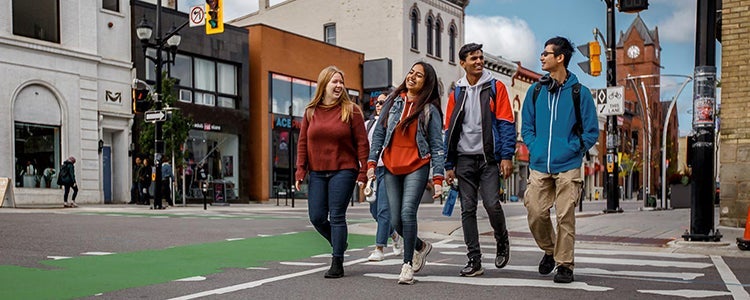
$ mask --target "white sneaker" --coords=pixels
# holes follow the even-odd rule
[[[401,272],[399,276],[398,284],[407,284],[409,285],[414,284],[413,269],[411,265],[407,263],[402,264],[402,268]]]
[[[385,257],[383,251],[377,248],[370,252],[369,258],[368,256],[368,261],[383,261]]]
[[[430,252],[432,249],[432,244],[426,241],[423,241],[423,249],[420,251],[415,250],[412,263],[413,263],[413,269],[414,273],[416,273],[420,271],[425,264],[426,262],[426,257]]]
[[[393,253],[398,256],[398,255],[402,255],[403,251],[403,238],[401,238],[398,234],[394,233],[392,237],[393,243],[392,248],[393,246]]]

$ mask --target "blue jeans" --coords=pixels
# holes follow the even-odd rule
[[[315,229],[331,244],[333,250],[332,257],[343,257],[346,249],[346,243],[348,232],[346,220],[346,212],[354,187],[357,174],[356,170],[341,170],[337,171],[310,171],[308,190],[308,211],[310,220]]]
[[[391,224],[398,234],[402,236],[404,240],[404,263],[412,263],[414,250],[423,248],[423,243],[417,236],[418,231],[417,224],[417,211],[428,180],[429,170],[430,165],[428,164],[411,173],[403,175],[394,175],[386,169],[385,176],[385,182],[388,200],[390,208]]]
[[[377,222],[376,241],[376,246],[383,247],[387,246],[387,241],[393,232],[390,222],[390,216],[388,199],[384,184],[385,167],[380,166],[376,168],[376,184],[377,188],[376,197],[376,201],[370,204],[370,213]]]

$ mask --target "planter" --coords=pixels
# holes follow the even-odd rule
[[[671,203],[671,207],[676,209],[679,208],[691,208],[691,190],[692,184],[685,185],[681,184],[670,184],[671,198],[670,196]]]

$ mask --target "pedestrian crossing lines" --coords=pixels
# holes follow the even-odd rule
[[[543,253],[539,248],[528,246],[511,246],[512,256],[510,264],[501,270],[496,269],[488,257],[494,257],[495,246],[483,246],[485,275],[480,278],[466,278],[458,276],[458,270],[463,267],[466,259],[465,245],[453,242],[435,243],[433,253],[428,259],[427,272],[415,275],[415,279],[422,282],[437,282],[467,285],[571,289],[592,292],[619,290],[634,297],[645,294],[677,297],[700,297],[733,296],[737,299],[750,299],[745,289],[728,268],[722,272],[726,275],[717,276],[721,271],[721,256],[711,257],[706,255],[640,251],[592,249],[576,249],[576,265],[575,271],[576,279],[572,284],[557,284],[552,282],[550,274],[540,280],[538,272],[538,260]],[[363,274],[368,277],[392,280],[399,276],[394,273],[384,273],[375,272]],[[364,265],[398,265],[402,263],[400,259],[393,258],[378,262],[369,262]]]

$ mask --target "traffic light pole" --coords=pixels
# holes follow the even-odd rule
[[[606,155],[607,165],[613,161],[613,167],[611,172],[608,165],[606,172],[607,196],[607,207],[604,213],[615,213],[622,212],[619,203],[619,188],[618,175],[619,165],[617,153],[617,148],[619,141],[617,126],[617,116],[607,116],[606,129],[607,136],[606,141],[607,150]],[[610,87],[616,86],[616,60],[615,49],[616,45],[615,38],[615,0],[605,0],[607,5],[607,76],[607,86]]]
[[[715,40],[716,0],[697,0],[697,7],[695,61],[693,107],[693,133],[695,141],[692,146],[691,160],[693,180],[691,188],[691,221],[690,232],[682,236],[685,240],[700,241],[719,241],[723,235],[718,230],[714,230],[715,138],[715,105],[716,93]]]

